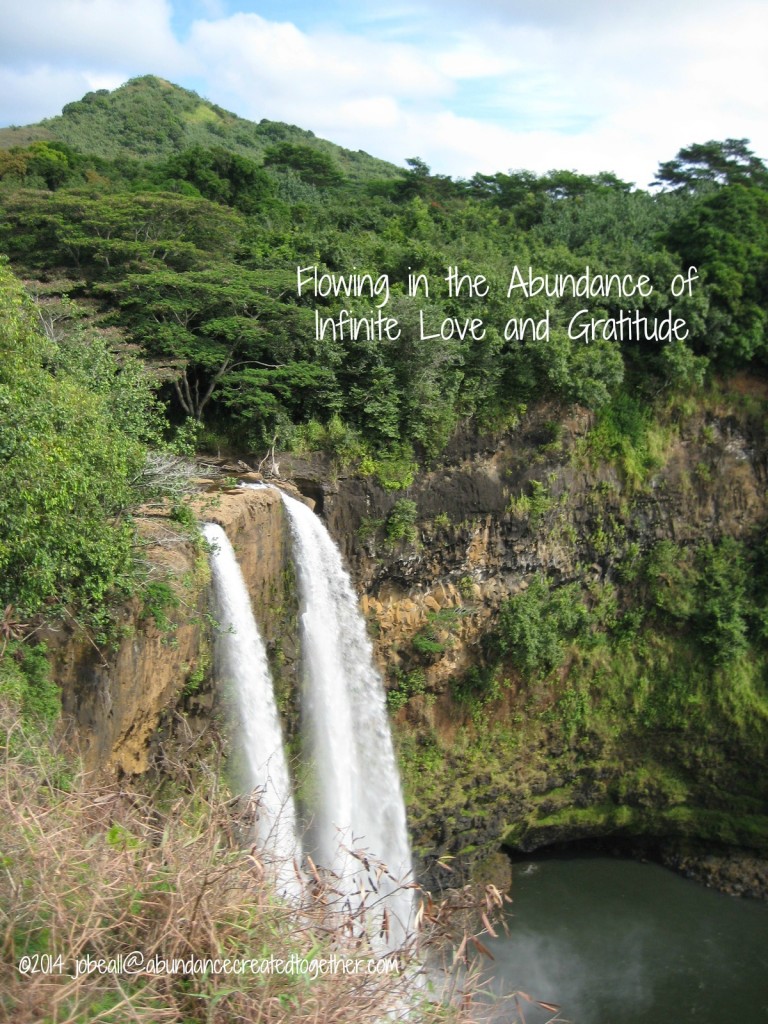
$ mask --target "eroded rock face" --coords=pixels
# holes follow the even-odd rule
[[[456,699],[455,683],[483,659],[483,641],[505,599],[527,588],[537,572],[556,582],[623,586],[617,568],[634,550],[645,554],[660,540],[690,547],[725,537],[748,539],[766,523],[768,464],[764,429],[747,416],[715,412],[693,414],[666,443],[661,457],[639,486],[613,465],[589,461],[583,447],[591,418],[582,412],[562,418],[556,410],[540,409],[528,416],[514,433],[490,443],[478,437],[459,439],[443,464],[418,478],[404,495],[416,504],[417,543],[387,543],[386,520],[402,492],[388,492],[373,479],[335,474],[327,461],[294,460],[293,470],[307,492],[311,490],[356,579],[382,670],[395,694],[395,721],[407,764],[418,766],[405,781],[414,843],[426,867],[447,855],[470,863],[502,840],[527,852],[543,845],[611,834],[713,838],[713,843],[750,845],[757,834],[752,810],[741,822],[731,815],[724,780],[735,783],[737,800],[768,801],[758,765],[735,765],[744,750],[733,737],[701,740],[700,749],[679,750],[676,733],[647,733],[633,738],[580,729],[568,738],[546,723],[568,685],[568,665],[541,684],[510,675],[491,709],[488,726]],[[643,781],[645,763],[665,766],[651,782]],[[501,723],[502,737],[489,749],[484,734]],[[670,783],[665,774],[670,765],[679,778]],[[676,788],[684,778],[685,796]]]
[[[555,413],[546,407],[529,416],[516,433],[489,443],[477,437],[455,443],[455,460],[419,477],[405,493],[418,507],[418,543],[387,544],[385,522],[401,492],[388,492],[371,478],[339,475],[335,480],[327,458],[311,462],[283,457],[282,464],[314,498],[359,587],[383,668],[398,663],[398,653],[427,622],[431,612],[460,609],[450,648],[426,670],[435,685],[473,659],[472,650],[503,600],[527,587],[532,575],[541,571],[557,581],[615,579],[617,564],[633,545],[644,551],[662,539],[686,545],[724,536],[745,537],[767,518],[768,451],[764,437],[755,438],[731,416],[692,420],[665,452],[664,462],[641,489],[633,489],[612,465],[589,465],[577,452],[592,420],[588,413],[574,414],[558,422],[558,443],[546,443]]]
[[[137,598],[123,609],[121,624],[126,635],[115,651],[101,651],[68,628],[46,637],[55,653],[55,674],[62,687],[64,713],[76,726],[77,741],[87,768],[108,767],[131,774],[146,771],[161,718],[172,712],[187,687],[200,688],[210,666],[209,572],[207,555],[168,517],[147,518],[140,524],[154,580],[167,582],[178,604],[164,608],[169,623],[160,629],[143,601]],[[281,611],[286,555],[286,535],[279,494],[273,490],[244,490],[231,493],[218,492],[201,497],[196,510],[201,520],[215,521],[224,527],[241,560],[259,618],[268,640],[272,640],[282,624]],[[210,695],[201,698],[201,705],[210,707]]]
[[[698,415],[685,424],[640,488],[607,463],[590,464],[581,449],[591,418],[581,413],[564,418],[556,410],[542,408],[529,415],[516,431],[498,439],[459,438],[440,466],[418,477],[405,496],[416,504],[417,543],[387,542],[386,520],[402,492],[388,492],[372,479],[341,474],[327,457],[305,460],[282,456],[279,467],[314,504],[339,544],[358,587],[382,672],[393,691],[408,677],[412,689],[392,712],[402,747],[418,752],[419,773],[405,780],[414,842],[426,868],[446,855],[480,863],[503,840],[522,850],[621,830],[696,838],[674,785],[636,791],[620,777],[650,757],[663,764],[675,757],[675,736],[643,736],[621,747],[611,735],[586,731],[567,739],[546,720],[567,686],[568,665],[544,685],[511,676],[493,707],[493,726],[504,725],[505,743],[484,748],[484,723],[456,699],[455,682],[483,660],[483,639],[493,627],[502,601],[526,589],[537,572],[559,582],[617,582],[617,566],[634,548],[645,552],[662,539],[689,546],[724,536],[747,537],[766,520],[768,474],[764,433],[731,415]],[[157,725],[175,709],[186,687],[206,672],[210,634],[206,562],[188,541],[173,539],[173,523],[160,519],[148,528],[154,541],[151,556],[181,588],[182,604],[169,612],[173,630],[160,631],[136,602],[125,610],[126,638],[115,655],[102,657],[87,643],[69,638],[59,644],[59,677],[64,687],[65,709],[76,721],[87,762],[139,773],[148,766]],[[269,489],[204,494],[197,515],[222,525],[235,546],[271,654],[290,732],[298,720],[296,600],[289,539],[278,492]],[[734,749],[724,743],[715,751],[698,752],[687,767],[703,793],[711,781],[713,792]],[[738,845],[744,837],[724,829],[724,842]],[[713,834],[722,827],[716,807],[711,808]],[[205,713],[212,695],[202,695],[197,709]]]

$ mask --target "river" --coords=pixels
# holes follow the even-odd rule
[[[509,994],[518,988],[537,998],[559,1004],[562,1018],[577,1024],[749,1024],[768,1021],[768,904],[723,895],[657,865],[595,855],[557,855],[515,864],[508,938],[488,941],[494,956],[492,989]],[[526,1024],[541,1024],[553,1015],[524,1003]],[[501,1022],[514,1019],[510,1007],[496,1012],[491,1019]]]

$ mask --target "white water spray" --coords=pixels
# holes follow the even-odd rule
[[[410,882],[412,868],[405,811],[386,709],[383,683],[373,664],[372,649],[356,596],[338,550],[320,519],[305,505],[281,492],[292,530],[301,599],[301,634],[304,683],[303,710],[316,777],[315,807],[308,840],[317,861],[337,874],[351,901],[362,888],[370,893],[373,881],[375,897],[366,896],[366,906],[375,901],[378,914],[386,908],[389,921],[387,946],[395,949],[407,936],[412,908],[412,891],[401,886]],[[377,880],[376,861],[386,864],[387,873]]]
[[[243,740],[243,751],[246,767],[245,787],[259,797],[256,836],[264,858],[270,865],[279,887],[290,893],[296,893],[300,887],[293,866],[294,859],[300,860],[300,854],[291,784],[283,749],[283,740],[265,648],[252,612],[250,597],[232,547],[223,529],[216,524],[208,523],[203,526],[204,537],[213,545],[211,558],[217,619],[220,631],[216,639],[215,656],[218,679],[232,684]]]

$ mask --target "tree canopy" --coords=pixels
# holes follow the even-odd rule
[[[749,147],[749,140],[729,138],[721,142],[712,140],[705,143],[695,144],[682,148],[674,159],[661,163],[653,184],[677,191],[699,192],[713,186],[738,184],[768,187],[768,169],[763,161],[754,154]]]
[[[71,293],[140,352],[173,419],[190,418],[236,445],[297,444],[316,427],[341,422],[361,450],[383,453],[404,446],[427,458],[437,458],[459,423],[503,424],[521,405],[541,398],[599,409],[631,379],[651,393],[674,382],[699,380],[707,365],[730,369],[766,359],[766,169],[743,138],[690,145],[660,166],[656,194],[635,188],[610,172],[588,175],[560,168],[541,175],[518,169],[453,181],[414,156],[398,174],[273,121],[254,126],[160,80],[148,77],[111,93],[93,93],[66,109],[59,127],[81,124],[81,133],[0,150],[0,246],[25,275],[61,276]],[[647,275],[655,287],[648,294],[589,296],[508,289],[512,266],[536,276]],[[380,315],[395,317],[397,332],[376,334],[365,325],[378,314],[375,296],[296,288],[297,267],[314,268],[317,277],[386,276],[390,293]],[[606,330],[593,336],[574,334],[571,324],[584,313],[605,326],[636,315],[645,324],[666,316],[686,325],[683,338]],[[156,126],[173,144],[144,152],[130,141],[156,109],[163,112]],[[448,267],[487,283],[481,295],[452,295],[445,282]],[[109,114],[120,145],[79,150],[70,139],[86,144]],[[692,286],[673,295],[671,284],[687,277]],[[190,128],[197,123],[219,128],[205,136]],[[429,283],[411,295],[408,280]],[[342,331],[340,316],[357,327]],[[183,126],[176,140],[170,122]]]

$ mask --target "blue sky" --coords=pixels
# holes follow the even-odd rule
[[[762,0],[644,0],[643,5],[607,0],[396,0],[388,6],[368,0],[335,0],[329,3],[265,0],[29,0],[0,9],[0,124],[23,124],[58,113],[64,104],[95,88],[113,88],[135,75],[154,73],[191,89],[246,118],[286,120],[353,149],[362,149],[402,165],[406,157],[421,156],[434,171],[459,176],[521,167],[540,172],[556,167],[589,172],[610,170],[644,187],[652,178],[658,164],[692,142],[731,137],[749,137],[757,154],[768,158],[768,5]]]

